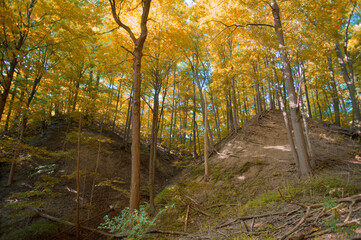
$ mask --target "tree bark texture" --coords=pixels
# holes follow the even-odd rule
[[[297,148],[297,153],[299,160],[299,164],[301,175],[308,177],[312,175],[312,171],[309,160],[305,138],[302,126],[300,113],[293,81],[292,72],[290,64],[288,57],[283,35],[281,20],[279,12],[279,7],[276,1],[273,0],[271,4],[272,12],[274,20],[275,27],[275,31],[279,45],[279,49],[281,57],[282,62],[284,67],[284,77],[286,84],[289,99],[290,111],[292,125],[294,132],[294,137]]]

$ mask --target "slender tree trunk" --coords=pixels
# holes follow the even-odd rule
[[[192,118],[193,126],[193,157],[196,158],[198,157],[197,150],[197,145],[196,140],[197,142],[196,133],[196,99],[195,84],[193,80],[193,99],[192,97],[193,103],[193,114]]]
[[[259,83],[258,74],[257,65],[255,64],[254,63],[253,67],[256,80],[255,81],[256,100],[257,105],[255,106],[257,106],[257,110],[256,112],[257,114],[261,114],[263,110],[262,107],[262,98],[261,96]]]
[[[80,238],[80,142],[81,136],[82,118],[82,114],[80,113],[79,121],[78,134],[77,156],[77,160],[76,179],[77,193],[76,212],[76,239],[79,240]]]
[[[102,135],[103,128],[103,124],[102,122],[98,138],[98,148],[97,152],[96,165],[94,171],[95,175],[96,173],[97,175],[100,162],[101,144],[101,140],[100,142]],[[89,205],[91,208],[91,209],[88,210],[88,214],[87,218],[90,219],[91,211],[92,213],[92,206],[94,194],[95,188],[95,182],[96,178],[97,177],[93,176],[92,186],[90,196]]]
[[[214,100],[213,95],[214,94],[210,93],[210,97],[213,110],[214,116],[217,132],[218,142],[222,141],[221,140],[220,129],[219,117],[218,110],[218,106],[216,106],[216,102]]]
[[[316,80],[315,95],[316,93],[316,102],[319,112],[320,119],[321,121],[323,120],[323,116],[321,108],[319,101],[321,100],[319,100],[319,96],[317,82]]]
[[[209,179],[209,175],[208,158],[208,125],[207,106],[206,91],[204,91],[204,99],[205,109],[204,114],[205,112],[204,119],[204,164],[205,168],[204,181],[206,181],[206,183]]]
[[[290,110],[292,125],[294,131],[295,141],[297,147],[297,151],[299,162],[300,170],[302,175],[307,177],[312,175],[312,171],[309,160],[305,138],[301,122],[300,116],[299,107],[297,103],[297,98],[293,82],[291,66],[288,58],[287,53],[286,47],[284,41],[282,28],[278,4],[277,6],[276,0],[272,0],[271,5],[273,17],[274,17],[275,31],[279,45],[280,52],[282,61],[284,66],[284,77],[286,84],[289,100]]]
[[[172,105],[172,109],[170,125],[169,135],[168,150],[169,152],[171,149],[172,142],[173,128],[173,120],[175,112],[175,82],[174,80],[173,87],[173,94]]]
[[[267,78],[268,82],[267,80],[268,84],[268,92],[270,104],[270,107],[272,110],[275,109],[275,104],[274,99],[272,94],[271,85],[271,81],[269,75]]]
[[[333,67],[332,60],[331,56],[327,56],[328,65],[330,76],[330,83],[332,90],[332,97],[333,105],[335,116],[335,124],[339,126],[341,125],[340,116],[339,103],[339,99],[337,91],[337,84],[335,78]]]
[[[18,142],[18,147],[14,155],[14,159],[11,165],[11,167],[8,180],[8,185],[12,185],[16,166],[16,159],[18,158],[19,152],[19,148],[22,143],[24,138],[28,120],[28,113],[30,109],[30,105],[34,97],[39,83],[43,76],[39,76],[35,78],[33,85],[32,90],[27,100],[25,108],[22,115],[23,115],[22,120],[21,126],[19,139]]]
[[[347,72],[347,68],[345,63],[343,59],[342,52],[339,44],[336,44],[336,47],[335,47],[339,62],[342,74],[345,82],[348,88],[351,99],[352,108],[353,116],[353,126],[360,127],[361,118],[360,114],[359,105],[358,101],[356,97],[356,93],[354,81],[353,76],[353,72],[352,63],[348,62],[349,70]]]
[[[120,99],[121,83],[119,80],[119,85],[117,95],[116,106],[115,110],[114,115],[112,126],[112,131],[114,131],[116,122],[116,118],[118,113],[118,108]]]
[[[153,108],[153,119],[152,123],[151,142],[150,156],[149,163],[149,190],[150,210],[150,214],[153,215],[155,214],[154,196],[155,196],[154,190],[155,172],[155,165],[157,149],[158,122],[159,100],[159,96],[160,86],[158,86],[158,80],[155,81],[157,81],[156,86],[154,97]]]
[[[305,68],[303,62],[301,62],[302,76],[302,78],[304,82],[305,95],[306,97],[307,107],[309,118],[312,118],[311,106],[310,103],[308,90],[307,83],[305,75]]]
[[[236,85],[235,80],[233,75],[231,81],[232,89],[232,100],[233,116],[233,124],[236,132],[237,132],[239,127],[237,113],[238,113],[237,108],[235,86]]]
[[[13,109],[13,106],[16,94],[17,88],[16,83],[13,91],[12,94],[12,95],[9,106],[9,108],[6,119],[4,128],[4,132],[8,132],[9,128],[9,123],[11,118],[11,114]]]
[[[129,99],[128,106],[126,122],[125,129],[124,146],[128,146],[127,145],[129,141],[129,137],[131,125],[132,120],[133,104],[132,105],[133,97],[133,87],[132,87]]]

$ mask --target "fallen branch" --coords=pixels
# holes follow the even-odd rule
[[[225,206],[240,206],[237,204],[214,204],[216,205],[212,205],[208,207],[205,207],[204,210],[208,210],[214,208]]]
[[[188,204],[187,207],[185,219],[184,228],[184,232],[186,232],[188,227],[188,223],[189,211],[190,208]]]
[[[287,237],[293,233],[304,223],[308,216],[309,217],[311,213],[311,207],[309,206],[308,205],[306,213],[296,226],[289,231],[282,237],[279,239],[283,240],[287,238]]]
[[[153,234],[162,234],[177,235],[188,236],[189,234],[184,232],[170,231],[165,231],[157,229],[154,229],[149,231],[146,233]]]
[[[222,228],[233,224],[239,221],[250,220],[248,219],[258,218],[262,218],[277,215],[283,215],[289,213],[285,211],[281,211],[283,212],[278,212],[265,214],[259,215],[254,215],[239,217],[229,222],[228,222],[214,228],[217,229]]]
[[[83,229],[98,233],[105,236],[116,238],[123,238],[127,236],[128,235],[123,235],[111,234],[97,229],[81,225],[79,226],[82,230]],[[39,213],[39,217],[40,216],[47,219],[67,225],[74,227],[77,225],[71,222],[67,221],[61,219],[47,214],[41,213]]]
[[[118,234],[113,234],[109,233],[93,228],[81,225],[80,224],[80,228],[86,230],[94,232],[108,237],[115,238],[124,238],[128,236],[125,234],[120,235]],[[61,219],[44,213],[38,213],[38,216],[48,219],[52,221],[58,222],[62,224],[68,225],[74,227],[77,225],[73,223],[68,221],[66,221]],[[153,229],[153,230],[148,231],[145,233],[152,234],[162,234],[177,235],[181,235],[185,236],[189,235],[188,233],[172,231],[165,231],[157,229]]]
[[[105,211],[102,212],[88,219],[84,220],[80,222],[82,224],[91,220],[95,218],[108,213],[109,212],[114,210],[114,207],[113,206],[109,206],[111,207]],[[51,239],[53,239],[70,230],[74,227],[76,226],[70,225],[70,227],[58,233],[50,238]],[[39,214],[39,211],[35,211],[38,212]]]

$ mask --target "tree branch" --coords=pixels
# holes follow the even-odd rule
[[[119,13],[116,12],[116,7],[115,0],[109,0],[110,5],[111,7],[112,15],[116,23],[125,30],[127,31],[130,37],[134,43],[135,43],[137,39],[136,38],[134,34],[129,27],[122,22],[119,17]],[[120,9],[119,10],[120,12]]]

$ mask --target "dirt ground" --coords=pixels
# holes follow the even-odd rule
[[[99,145],[97,141],[100,134],[100,126],[83,127],[80,160],[81,177],[80,182],[81,195],[80,200],[80,216],[82,220],[95,217],[89,221],[83,222],[87,226],[95,228],[103,221],[104,214],[112,206],[115,210],[108,214],[116,214],[129,204],[129,195],[131,167],[131,157],[130,144],[125,145],[121,134],[117,134],[107,130],[102,130],[103,142]],[[0,164],[1,180],[0,184],[1,191],[0,195],[2,204],[0,209],[2,230],[0,232],[5,237],[6,233],[15,230],[20,226],[26,226],[37,220],[40,217],[33,217],[27,218],[26,222],[16,222],[9,216],[15,212],[3,206],[5,202],[9,202],[9,194],[13,192],[30,191],[33,187],[35,182],[40,180],[38,176],[30,177],[40,166],[55,164],[55,168],[52,176],[61,179],[60,183],[56,184],[53,191],[63,195],[49,199],[45,207],[41,207],[40,211],[55,217],[66,219],[74,222],[76,212],[76,181],[74,175],[76,168],[76,130],[76,122],[73,126],[70,140],[64,146],[65,133],[69,125],[59,119],[51,124],[44,135],[31,140],[31,145],[53,151],[60,151],[64,149],[71,152],[70,157],[57,157],[53,159],[31,159],[30,163],[17,166],[14,185],[6,186],[9,168],[7,164]],[[171,164],[177,159],[165,150],[159,149],[157,153],[159,164],[156,169],[155,182],[155,189],[157,193],[168,184],[169,180],[179,173],[178,169]],[[148,166],[150,146],[142,144],[141,149],[141,202],[148,201]],[[73,239],[75,232],[73,228],[55,237],[54,239]],[[101,239],[102,237],[87,231],[82,231],[83,239]],[[98,158],[97,175],[94,174]],[[94,187],[92,201],[90,195]],[[93,179],[95,184],[93,188]]]
[[[279,239],[292,229],[302,217],[303,212],[297,213],[298,217],[293,215],[287,215],[300,207],[296,204],[290,204],[285,202],[276,195],[277,206],[271,204],[271,208],[264,208],[257,205],[258,200],[263,204],[268,201],[264,194],[271,192],[278,196],[277,189],[291,189],[304,179],[299,179],[284,125],[283,117],[281,111],[268,111],[251,119],[236,133],[225,139],[216,147],[217,151],[209,159],[210,182],[204,182],[203,171],[188,171],[183,179],[183,185],[187,186],[181,190],[180,198],[186,203],[198,209],[190,213],[188,221],[192,233],[186,236],[178,236],[174,239],[242,239],[241,234],[249,235],[253,233],[260,237],[256,239],[265,239],[264,233],[271,230],[263,229],[272,225],[272,233]],[[308,125],[311,144],[316,166],[313,170],[315,177],[332,176],[336,175],[348,182],[356,179],[356,185],[361,186],[361,145],[360,138],[348,134],[348,129],[340,128],[326,122],[309,119]],[[312,186],[309,193],[297,197],[295,201],[305,204],[310,204],[323,200],[317,195],[312,193]],[[242,215],[250,216],[277,212],[284,212],[287,216],[280,215],[258,218],[250,218],[244,221],[238,220]],[[320,221],[311,228],[309,223],[301,225],[293,235],[300,234],[311,229],[321,229]],[[343,235],[326,234],[318,236],[318,239],[349,239]],[[351,215],[356,219],[361,217],[361,212],[357,207],[358,210]],[[191,185],[201,185],[202,192]],[[356,230],[356,236],[361,236],[361,228]],[[247,206],[256,206],[257,210],[248,209]],[[357,202],[361,199],[361,191],[359,193]],[[327,189],[328,186],[324,186],[320,183],[321,187]],[[202,164],[197,167],[203,169]],[[250,230],[251,224],[254,231]],[[214,206],[219,207],[217,211]],[[233,224],[226,224],[233,221]],[[360,207],[360,203],[355,205]]]
[[[239,221],[224,227],[219,227],[239,217],[239,209],[265,193],[279,189],[287,189],[300,181],[287,138],[281,111],[269,111],[251,119],[236,133],[228,137],[216,146],[216,151],[210,156],[210,182],[203,182],[202,171],[194,171],[202,168],[201,159],[199,164],[186,170],[179,176],[179,169],[172,167],[175,157],[160,149],[158,150],[159,166],[156,175],[157,193],[170,183],[199,183],[199,187],[191,187],[182,190],[187,197],[184,201],[203,211],[208,211],[208,216],[194,209],[189,212],[189,229],[187,235],[182,236],[164,235],[153,235],[153,239],[243,239],[236,237],[245,232],[244,226]],[[104,213],[111,206],[121,209],[129,204],[128,194],[130,175],[130,146],[124,146],[122,138],[117,134],[104,130],[102,134],[114,141],[110,143],[102,143],[96,185],[107,179],[115,179],[120,181],[112,183],[118,190],[105,186],[96,186],[94,190],[93,209],[88,209],[93,181],[92,174],[81,178],[81,216],[83,220],[89,216],[94,218],[83,225],[95,228],[102,220]],[[314,174],[318,176],[336,174],[346,179],[350,179],[361,174],[361,139],[347,135],[347,129],[338,128],[328,123],[315,120],[307,120],[313,152],[316,163]],[[51,199],[47,207],[41,210],[53,216],[74,221],[75,213],[75,179],[62,178],[61,184],[56,185],[54,191],[64,193],[61,197]],[[43,163],[34,161],[30,167],[18,166],[15,185],[6,188],[8,165],[1,165],[1,202],[7,201],[10,192],[28,190],[34,183],[34,179],[27,177],[30,173],[35,171],[35,167]],[[53,151],[60,150],[64,147],[63,142],[67,125],[61,120],[49,126],[45,136],[33,141],[34,146],[41,146]],[[270,217],[264,218],[244,221],[247,226],[254,225],[254,229],[261,229],[273,222],[277,225],[276,236],[282,236],[293,227],[287,216]],[[84,171],[93,172],[96,166],[99,145],[92,143],[81,145],[81,161],[80,168]],[[57,158],[46,160],[46,164],[56,163],[57,167],[53,174],[57,177],[73,173],[76,167],[75,158]],[[147,191],[149,146],[142,145],[142,161],[141,190],[142,200],[147,201]],[[173,228],[168,224],[179,222],[178,226],[184,225],[184,216],[173,216],[157,226],[165,230],[183,231],[178,228]],[[64,227],[67,231],[56,236],[52,239],[74,239],[75,230]],[[81,233],[84,239],[107,239],[105,237],[83,229]],[[297,206],[285,203],[277,207],[277,211],[292,212]],[[96,139],[99,133],[99,127],[83,131],[87,137]],[[1,222],[9,221],[10,210],[1,206]],[[75,151],[77,143],[67,143],[66,148]],[[305,196],[304,201],[310,203],[318,200]],[[228,206],[215,211],[213,207],[218,204]],[[260,209],[261,213],[271,212],[276,209]],[[324,235],[325,239],[334,239],[335,235]],[[38,218],[28,218],[28,225]],[[259,214],[259,212],[246,212],[245,215]],[[14,227],[5,224],[9,229],[1,230],[5,232]],[[354,213],[361,217],[359,211]],[[306,230],[300,227],[300,231]]]

